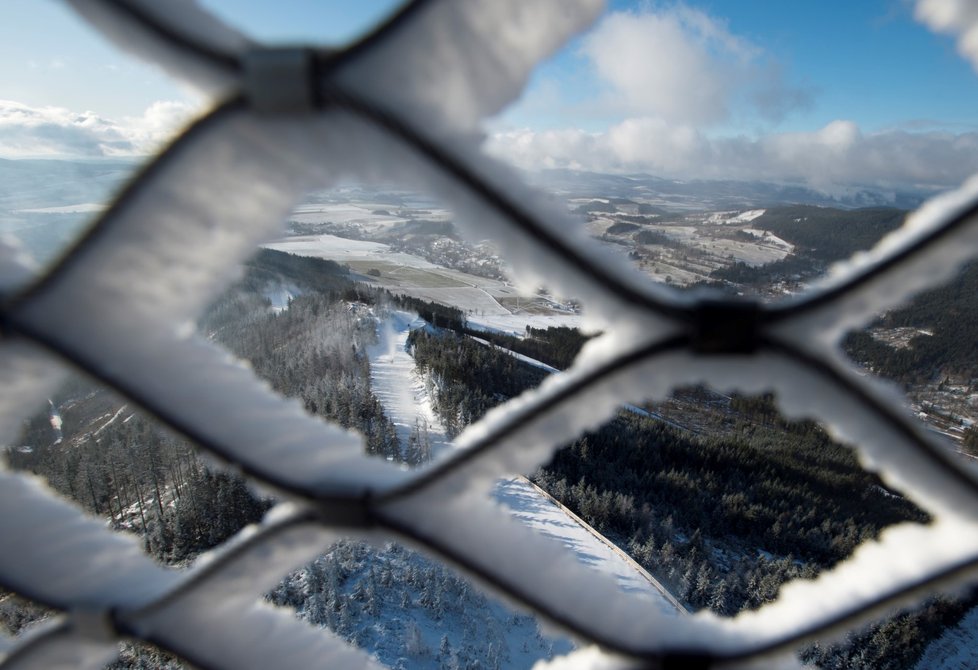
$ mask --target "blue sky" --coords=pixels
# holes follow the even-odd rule
[[[837,0],[774,2],[767,0],[714,0],[685,3],[688,7],[701,9],[734,35],[761,49],[760,59],[780,69],[785,80],[809,94],[807,102],[775,125],[746,113],[723,129],[729,132],[752,131],[773,126],[783,130],[811,130],[838,119],[855,120],[864,130],[877,131],[925,121],[942,127],[978,129],[978,78],[971,66],[956,52],[953,40],[930,31],[913,19],[913,6],[901,0]],[[552,62],[541,67],[533,83],[539,85],[546,80],[563,82],[569,100],[587,96],[597,84],[588,81],[589,59],[580,53],[579,39]],[[639,14],[649,3],[617,1],[611,4],[611,10]],[[581,119],[578,124],[596,127],[608,120]],[[651,7],[670,7],[674,4],[656,3]],[[526,121],[546,125],[546,119]]]
[[[535,72],[521,101],[487,124],[488,146],[496,153],[527,167],[569,166],[603,170],[644,170],[667,176],[782,177],[816,183],[844,183],[860,176],[829,164],[872,151],[881,154],[876,175],[864,160],[865,182],[922,183],[936,170],[898,173],[884,163],[912,148],[961,163],[956,172],[933,177],[934,181],[957,179],[978,168],[964,156],[978,138],[978,80],[973,65],[959,55],[953,34],[935,34],[919,21],[925,10],[958,11],[971,0],[688,0],[682,3],[645,0],[614,0],[592,31],[576,39]],[[91,32],[61,3],[50,0],[6,0],[0,4],[0,39],[5,46],[0,72],[0,156],[144,152],[181,124],[200,101],[152,67],[128,59]],[[384,0],[276,0],[203,0],[204,4],[253,35],[265,40],[340,43],[353,38],[399,3]],[[49,124],[67,123],[102,140],[87,146],[81,136],[59,148],[56,134],[16,133],[24,118],[42,119]],[[811,156],[815,166],[790,163]]]

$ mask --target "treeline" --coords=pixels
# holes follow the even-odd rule
[[[522,363],[515,357],[475,342],[467,337],[450,331],[435,333],[420,329],[409,334],[408,343],[419,369],[432,386],[433,405],[441,420],[449,437],[454,438],[465,426],[481,417],[490,408],[528,388],[538,385],[547,374],[544,370]]]
[[[350,283],[348,268],[333,261],[314,257],[296,255],[276,250],[262,248],[245,263],[246,274],[239,286],[258,293],[269,283],[286,281],[310,287],[318,291],[335,291],[348,287]]]
[[[902,225],[907,213],[899,209],[878,207],[849,210],[801,205],[766,209],[765,213],[752,222],[753,227],[769,231],[802,249],[804,254],[826,265],[847,258],[857,251],[871,248],[882,237]]]
[[[456,308],[409,296],[401,295],[393,295],[384,291],[388,300],[406,310],[415,312],[424,320],[436,327],[449,329],[461,333],[465,328],[465,318],[463,312]]]
[[[495,331],[478,331],[466,328],[461,332],[490,342],[495,345],[529,357],[561,370],[570,367],[582,347],[592,337],[581,333],[578,329],[560,326],[537,329],[527,326],[525,338],[521,338],[508,334]]]
[[[795,245],[794,251],[782,260],[759,266],[753,266],[740,262],[711,272],[711,278],[743,285],[769,285],[774,282],[795,279],[807,280],[823,273],[830,264],[848,258],[858,251],[872,248],[879,239],[901,225],[906,215],[904,210],[889,208],[868,208],[849,210],[802,205],[771,208],[752,222],[753,227],[768,231]]]
[[[969,610],[978,605],[978,594],[974,590],[959,598],[940,596],[930,599],[916,609],[903,611],[865,629],[849,633],[844,641],[836,644],[826,645],[815,644],[805,650],[802,657],[805,662],[813,663],[826,670],[848,670],[852,668],[865,668],[871,670],[905,670],[915,666],[931,642],[940,638],[945,631],[955,626]]]
[[[795,252],[782,259],[762,265],[750,265],[739,260],[731,265],[713,270],[710,274],[711,279],[721,282],[729,282],[736,285],[747,286],[767,286],[782,281],[795,281],[813,278],[824,273],[827,268],[826,264],[819,262],[803,253]]]
[[[680,242],[661,231],[645,229],[638,232],[633,235],[633,239],[637,244],[646,245],[657,245],[675,248],[683,246]]]
[[[871,328],[883,328],[910,327],[928,331],[912,338],[907,348],[895,348],[876,340],[867,332],[853,332],[845,339],[844,348],[853,359],[866,365],[879,374],[906,384],[923,383],[948,377],[963,379],[970,382],[978,377],[978,263],[968,263],[950,284],[920,294],[907,306],[888,313],[872,324]]]

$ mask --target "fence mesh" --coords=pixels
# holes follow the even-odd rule
[[[183,573],[154,565],[132,538],[114,534],[28,477],[0,470],[0,585],[64,613],[16,640],[0,639],[1,667],[100,667],[115,656],[119,639],[146,640],[202,668],[371,666],[367,654],[260,601],[286,573],[311,560],[341,536],[404,541],[460,568],[489,589],[630,663],[658,667],[705,667],[754,662],[851,627],[896,606],[973,579],[978,568],[978,480],[905,410],[890,387],[859,374],[838,351],[843,334],[949,277],[978,250],[978,182],[927,204],[870,253],[837,268],[821,286],[786,302],[770,304],[679,294],[650,283],[573,230],[565,215],[480,150],[472,131],[517,95],[533,65],[598,15],[593,0],[413,1],[347,49],[264,48],[188,3],[161,4],[143,0],[71,0],[72,5],[111,40],[206,90],[220,101],[139,174],[79,242],[42,276],[28,280],[14,258],[4,258],[0,407],[5,442],[58,381],[57,360],[65,361],[107,384],[283,500],[258,527],[249,528]],[[281,399],[211,344],[185,334],[184,327],[233,276],[236,264],[269,237],[303,191],[347,176],[394,181],[437,195],[452,205],[464,229],[495,239],[520,277],[578,297],[602,334],[587,346],[572,368],[489,414],[458,437],[459,450],[423,469],[409,473],[364,456],[359,437],[307,416],[297,404]],[[622,403],[664,398],[674,387],[695,383],[744,392],[775,391],[782,412],[821,420],[838,437],[855,444],[862,462],[932,515],[932,525],[895,527],[813,581],[788,583],[774,603],[730,620],[705,613],[669,619],[579,566],[552,543],[513,523],[486,496],[497,477],[538,468],[558,446],[608,419]]]

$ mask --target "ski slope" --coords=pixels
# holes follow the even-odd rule
[[[662,612],[671,616],[677,616],[686,611],[657,581],[622,551],[613,545],[578,517],[548,496],[525,478],[517,477],[500,481],[494,492],[496,500],[511,511],[513,516],[534,530],[558,541],[571,550],[581,563],[595,570],[614,577],[623,592],[645,598]]]
[[[389,419],[394,423],[402,455],[413,432],[427,437],[433,455],[451,446],[443,427],[434,410],[424,382],[417,371],[414,359],[407,350],[407,339],[412,329],[423,327],[427,323],[415,314],[402,311],[394,311],[378,325],[378,342],[368,348],[371,387],[384,409]]]

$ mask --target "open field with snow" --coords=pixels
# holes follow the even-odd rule
[[[409,267],[429,269],[438,268],[434,264],[411,254],[393,251],[389,245],[377,242],[349,239],[327,234],[288,237],[268,243],[263,246],[293,254],[327,259],[342,263],[353,261],[383,261]]]
[[[91,213],[100,212],[107,208],[104,204],[96,203],[80,203],[67,205],[46,207],[18,209],[13,211],[21,213],[41,213],[62,214]]]
[[[521,296],[514,287],[504,282],[441,267],[415,255],[392,250],[389,245],[377,242],[348,239],[328,234],[288,237],[268,243],[264,247],[294,254],[322,258],[348,265],[362,280],[398,293],[455,307],[462,311],[473,326],[520,334],[524,334],[527,325],[536,328],[559,326],[578,327],[581,323],[581,316],[572,312],[547,309],[545,300],[535,296]],[[524,307],[510,306],[518,297]],[[367,275],[370,270],[377,270],[381,276]],[[508,305],[501,304],[498,298],[506,298]]]

